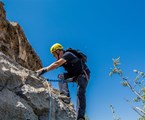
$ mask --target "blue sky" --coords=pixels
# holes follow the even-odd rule
[[[118,117],[119,116],[124,120],[136,120],[139,116],[132,110],[130,105],[123,99],[125,98],[132,99],[134,95],[133,95],[131,91],[127,88],[122,87],[120,83],[120,78],[117,76],[109,77],[108,74],[112,65],[112,58],[121,57],[121,66],[123,70],[125,75],[131,80],[136,76],[132,71],[136,69],[143,71],[145,71],[145,46],[145,1],[143,0],[74,0],[7,0],[2,0],[5,4],[5,9],[7,13],[7,19],[10,21],[15,21],[19,23],[23,29],[28,40],[42,61],[43,66],[47,66],[55,60],[49,51],[51,45],[57,42],[63,44],[64,48],[70,47],[82,50],[88,57],[88,61],[87,63],[91,71],[91,78],[87,90],[87,113],[90,119],[91,120],[113,120],[112,114],[109,105],[113,104]],[[60,68],[43,75],[48,78],[56,79],[58,74],[64,71]],[[73,88],[71,83],[69,86],[72,98],[72,100],[76,105],[76,84]],[[57,84],[55,83],[52,85],[56,88],[58,88]]]

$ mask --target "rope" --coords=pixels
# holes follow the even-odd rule
[[[51,96],[52,98],[51,92],[51,88],[49,88],[50,101],[49,106],[50,106],[50,110],[48,116],[48,120],[51,120],[51,115],[52,109],[51,108],[52,104],[52,100]]]
[[[52,107],[52,97],[51,88],[49,87],[48,91],[50,96],[50,100],[49,104],[50,108],[48,115],[48,120],[53,120],[51,119]],[[63,80],[49,79],[43,78],[43,80],[46,80],[52,82],[73,82],[73,78],[75,78],[73,77],[71,78],[70,78]],[[38,79],[40,76],[37,75]]]
[[[51,88],[49,88],[50,101],[49,106],[50,106],[50,110],[48,116],[48,120],[53,120],[51,119],[52,107],[52,97]],[[46,79],[47,81],[54,82],[64,82],[62,83],[68,82],[72,82],[73,80],[73,78],[69,78],[65,80],[58,80],[50,79]]]
[[[50,109],[48,115],[48,120],[53,120],[51,119],[52,107],[52,98],[51,87],[49,87],[49,91],[50,99],[50,104],[49,102]],[[58,80],[50,79],[46,79],[47,81],[54,82],[70,82],[74,79],[73,78],[69,78],[65,80]]]
[[[68,82],[65,80],[59,80],[51,79],[47,79],[47,81],[52,82]]]
[[[69,79],[62,80],[50,79],[46,79],[47,81],[52,82],[63,82],[61,83],[69,82],[73,82],[73,78],[67,78]]]

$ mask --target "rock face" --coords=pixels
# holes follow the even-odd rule
[[[1,51],[5,54],[10,57],[17,62],[23,66],[31,70],[35,71],[41,68],[42,68],[42,64],[39,58],[27,40],[23,31],[19,24],[15,22],[10,22],[7,20],[6,19],[6,13],[3,6],[4,5],[1,1],[0,3],[0,51]]]
[[[10,22],[6,20],[6,14],[1,1],[0,4],[0,120],[75,120],[76,118],[76,113],[74,109],[73,105],[69,104],[69,105],[64,103],[60,100],[58,96],[60,94],[58,90],[52,88],[45,78],[41,77],[38,78],[34,72],[42,67],[41,61],[27,40],[22,29],[18,24],[14,22]]]
[[[58,98],[59,94],[59,90],[58,92],[57,90],[52,88],[50,84],[42,77],[37,77],[34,72],[27,69],[21,66],[16,62],[8,57],[4,54],[0,52],[0,120],[75,120],[76,114],[73,106],[70,103],[69,105],[64,103]]]

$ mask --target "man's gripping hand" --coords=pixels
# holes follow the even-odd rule
[[[42,69],[36,71],[37,76],[40,76],[48,71],[47,70],[46,68],[42,68]]]

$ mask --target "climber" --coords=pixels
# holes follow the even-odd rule
[[[63,73],[58,75],[58,78],[62,80],[70,78],[72,78],[72,81],[77,83],[78,86],[77,91],[77,120],[85,120],[84,116],[86,107],[86,98],[85,94],[88,81],[90,77],[90,71],[85,63],[77,57],[74,53],[67,51],[64,50],[62,45],[58,43],[55,43],[50,49],[50,51],[56,59],[57,60],[48,66],[36,71],[38,75],[41,75],[58,67],[63,66],[67,73]],[[60,95],[63,101],[64,100],[68,105],[70,102],[70,96],[67,82],[59,82]]]

